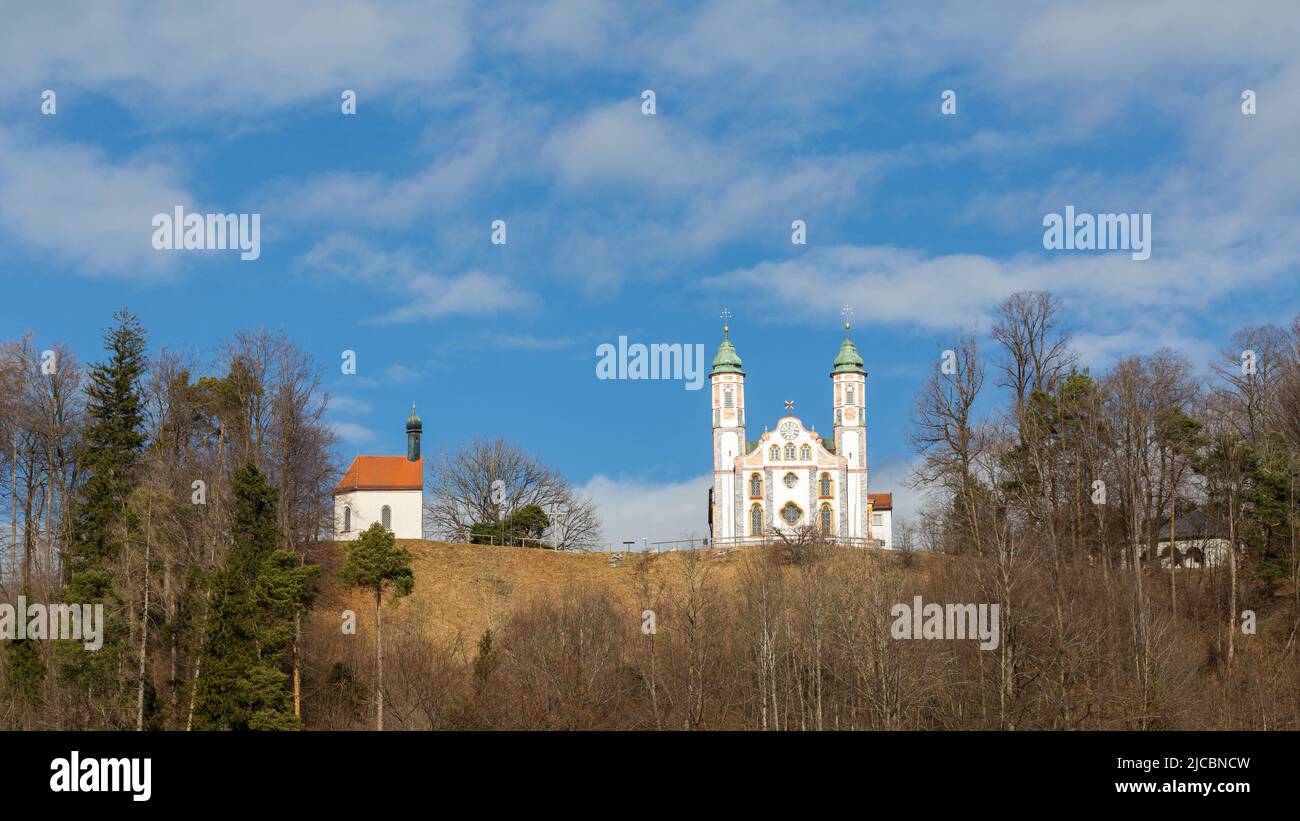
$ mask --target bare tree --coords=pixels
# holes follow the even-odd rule
[[[999,319],[991,333],[1004,349],[1004,357],[998,366],[1004,376],[1000,384],[1012,391],[1015,413],[1019,417],[1033,392],[1052,391],[1067,371],[1077,360],[1077,354],[1071,349],[1069,334],[1062,329],[1060,317],[1061,300],[1049,293],[1037,291],[1021,291],[1008,296],[999,306]]]
[[[548,523],[546,539],[557,550],[590,549],[602,543],[602,529],[596,511],[595,502],[588,497],[580,496],[571,492],[568,499],[547,511]]]
[[[926,486],[940,486],[950,493],[959,511],[962,529],[957,546],[958,551],[969,548],[982,553],[983,547],[979,530],[979,490],[975,477],[975,464],[983,448],[983,439],[974,416],[974,406],[984,382],[984,366],[979,358],[977,343],[973,335],[959,335],[951,361],[951,373],[945,373],[944,364],[936,364],[934,371],[923,387],[913,407],[911,441],[923,458],[916,474],[917,483]]]
[[[1215,373],[1224,384],[1223,394],[1232,411],[1231,418],[1237,422],[1239,433],[1252,445],[1257,445],[1276,418],[1279,394],[1285,374],[1286,353],[1288,342],[1285,332],[1273,325],[1245,327],[1234,334],[1231,346],[1222,352],[1222,360],[1214,366]]]
[[[536,505],[544,511],[559,511],[567,521],[557,524],[560,547],[566,548],[599,541],[599,530],[592,502],[578,497],[564,478],[555,470],[521,448],[503,439],[491,440],[476,438],[452,452],[444,450],[430,462],[430,499],[426,502],[425,515],[431,531],[449,540],[469,541],[471,530],[477,524],[500,522],[525,506]]]

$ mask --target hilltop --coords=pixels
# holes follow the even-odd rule
[[[689,552],[625,553],[622,567],[610,567],[608,552],[570,552],[421,540],[398,539],[398,543],[412,552],[416,584],[412,595],[395,603],[385,601],[385,616],[411,619],[430,638],[475,640],[488,628],[496,629],[512,608],[539,598],[556,597],[575,586],[606,591],[632,607],[636,604],[642,566],[653,583],[669,583],[685,574]],[[354,609],[364,632],[370,623],[373,603],[363,592],[345,589],[336,577],[346,543],[327,543],[313,559],[323,566],[321,589],[312,618],[337,622],[340,610]],[[739,592],[741,563],[764,548],[744,547],[696,551],[710,579],[724,595]],[[886,550],[855,550],[885,557],[900,555]]]

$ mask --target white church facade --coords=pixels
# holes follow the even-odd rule
[[[866,370],[845,324],[846,334],[830,374],[834,420],[832,439],[827,440],[792,413],[793,402],[786,402],[787,414],[756,440],[746,439],[745,378],[742,362],[730,340],[727,325],[710,373],[713,435],[713,486],[710,492],[709,521],[711,539],[714,544],[763,542],[811,526],[836,542],[864,546],[892,547],[892,494],[869,494],[866,437]]]
[[[408,447],[406,456],[356,456],[333,492],[334,508],[334,537],[336,541],[353,540],[374,523],[379,522],[399,539],[423,539],[423,465],[420,450],[421,422],[413,407],[406,424]]]

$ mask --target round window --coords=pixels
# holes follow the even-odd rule
[[[787,473],[784,477],[783,481],[787,488],[794,488],[797,483],[797,476],[793,473]]]
[[[781,514],[783,518],[788,524],[793,525],[797,523],[800,518],[800,509],[793,503],[788,503],[782,510]]]

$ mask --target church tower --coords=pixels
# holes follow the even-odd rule
[[[869,509],[868,505],[865,415],[865,388],[866,374],[861,356],[849,336],[850,324],[845,322],[846,335],[834,363],[834,368],[830,375],[833,383],[834,437],[836,452],[847,460],[847,474],[839,492],[840,532],[850,537],[868,538]]]
[[[416,414],[414,402],[411,413],[406,420],[406,427],[408,442],[407,460],[413,462],[421,461],[420,449],[420,443],[422,424],[420,417]]]
[[[738,528],[739,490],[737,486],[735,459],[745,451],[745,424],[744,375],[741,360],[729,339],[729,326],[724,324],[724,338],[713,361],[710,376],[712,396],[712,412],[714,480],[710,514],[711,535],[712,539],[729,539],[743,534]],[[729,319],[729,312],[723,311],[724,321]]]

